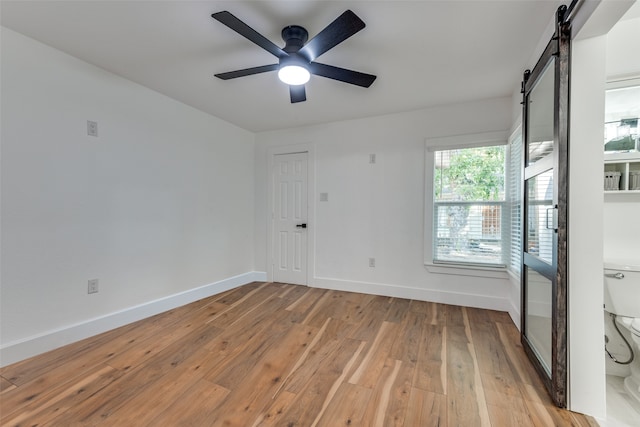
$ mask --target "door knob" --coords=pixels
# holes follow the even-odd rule
[[[296,227],[299,228],[307,228],[307,224],[305,223],[301,224],[297,224]]]

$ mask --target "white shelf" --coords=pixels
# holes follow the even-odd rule
[[[619,190],[617,191],[604,191],[604,194],[640,194],[640,190]]]
[[[640,172],[640,152],[627,152],[623,153],[605,153],[604,171],[616,172],[620,172],[620,186],[618,191],[604,191],[605,194],[640,194],[640,189],[629,190],[630,182],[630,172]]]
[[[605,163],[613,162],[626,161],[640,161],[640,152],[636,151],[629,151],[627,152],[605,152],[604,157]]]

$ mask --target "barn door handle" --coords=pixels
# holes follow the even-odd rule
[[[301,224],[297,224],[296,227],[299,228],[307,228],[307,224],[305,223]]]
[[[557,219],[558,207],[556,204],[554,207],[546,209],[545,222],[545,228],[548,229],[552,229],[557,232]],[[550,212],[551,214],[551,220],[550,217]]]

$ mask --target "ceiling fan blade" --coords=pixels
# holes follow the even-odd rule
[[[277,70],[280,66],[277,64],[266,65],[228,72],[215,74],[215,76],[223,80],[226,80],[257,74]]]
[[[350,37],[365,27],[365,23],[351,10],[347,10],[326,27],[299,50],[299,53],[310,61],[312,61],[327,51]]]
[[[215,19],[267,51],[279,58],[287,57],[289,55],[286,52],[242,21],[228,11],[222,11],[210,15]]]
[[[308,67],[312,74],[328,78],[363,87],[369,87],[375,81],[376,77],[375,75],[368,74],[346,69],[324,64],[315,62],[311,62]]]
[[[290,90],[290,93],[291,103],[294,103],[306,101],[306,97],[305,86],[303,85],[291,85],[289,86]]]

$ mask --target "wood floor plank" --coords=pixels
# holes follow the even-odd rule
[[[396,323],[401,323],[409,311],[410,304],[410,300],[403,299],[397,298],[392,298],[389,304],[389,308],[385,317],[385,321]]]
[[[247,371],[247,366],[251,367],[255,360],[282,337],[292,323],[291,318],[292,313],[281,309],[288,303],[282,300],[275,298],[267,301],[262,307],[262,312],[254,316],[244,318],[245,322],[236,322],[227,328],[217,337],[205,346],[211,351],[213,357],[203,363],[202,370],[206,373],[204,378],[213,382],[218,381],[225,382],[239,375],[244,375]]]
[[[86,340],[80,341],[69,345],[17,363],[3,368],[1,375],[14,384],[19,386],[24,385],[37,379],[42,383],[42,375],[50,375],[59,367],[68,374],[80,371],[82,366],[93,363],[99,363],[107,359],[112,351],[106,347],[112,345],[117,348],[120,344],[135,338],[128,334],[135,336],[137,330],[142,329],[161,318],[157,318],[144,322],[131,324]],[[38,394],[42,392],[33,390]],[[128,338],[123,338],[123,333]],[[102,359],[97,362],[97,358]]]
[[[170,331],[175,334],[174,326],[188,313],[192,315],[213,302],[204,299],[137,322],[104,333],[99,335],[15,364],[5,368],[4,371],[10,380],[17,385],[24,384],[36,379],[29,387],[33,394],[41,394],[51,390],[51,383],[62,386],[61,382],[70,381],[77,375],[81,375],[93,365],[105,363],[141,342],[154,337],[160,332]],[[163,340],[155,340],[161,348],[169,341],[168,336]]]
[[[206,324],[207,320],[227,309],[226,305],[217,302],[213,302],[205,307],[194,312],[189,322],[174,322],[170,330],[164,334],[162,340],[156,340],[155,333],[151,333],[144,339],[140,339],[129,343],[112,357],[108,359],[107,363],[112,367],[126,371],[144,363],[172,343],[188,334],[195,329]]]
[[[510,425],[527,427],[535,425],[523,400],[517,384],[510,383],[503,378],[495,376],[491,374],[481,374],[483,387],[484,389],[491,422],[493,426]]]
[[[336,291],[329,291],[318,303],[312,312],[307,317],[304,322],[306,324],[320,328],[328,317],[338,319],[342,319],[348,299],[348,293],[344,293]]]
[[[406,427],[420,426],[431,427],[435,427],[451,425],[456,426],[477,425],[475,424],[467,424],[457,423],[449,424],[447,420],[447,400],[445,396],[435,393],[422,390],[417,388],[412,388],[405,423]]]
[[[446,332],[446,327],[441,326],[427,325],[422,332],[422,339],[420,343],[419,357],[416,365],[415,374],[413,380],[413,386],[423,390],[441,394],[447,394],[447,355]]]
[[[530,427],[536,427],[536,426],[526,410],[523,411],[519,406],[511,408],[505,408],[504,406],[498,405],[488,404],[489,411],[491,422],[493,426],[507,426]]]
[[[297,373],[302,366],[308,361],[310,354],[316,347],[320,347],[319,343],[322,341],[326,341],[323,338],[327,329],[328,325],[332,319],[331,318],[327,318],[321,328],[317,332],[311,341],[306,347],[303,352],[298,358],[295,363],[288,372],[282,379],[279,387],[274,394],[274,396],[284,387],[292,376]]]
[[[535,389],[531,395],[533,399],[545,398],[550,399],[541,380],[537,374],[534,367],[529,361],[520,342],[520,335],[515,326],[496,323],[496,327],[501,342],[514,376],[517,382],[528,385]]]
[[[349,373],[351,373],[365,346],[366,342],[360,342],[358,347],[343,369],[338,378],[333,383],[324,399],[321,409],[311,424],[311,426],[316,426],[325,415],[325,413],[330,404],[334,401],[336,395],[341,386],[344,384]]]
[[[455,425],[472,425],[486,427],[490,427],[490,422],[476,358],[475,349],[471,338],[471,334],[465,309],[461,307],[460,311],[464,332],[459,331],[460,326],[447,327],[447,405],[448,409],[447,416],[449,422]],[[460,335],[464,335],[470,341],[468,343],[461,339]],[[455,323],[460,320],[456,313]],[[452,309],[447,313],[455,313]],[[448,338],[451,330],[451,339]]]
[[[135,395],[130,397],[124,404],[116,409],[108,418],[107,424],[116,426],[143,425],[150,423],[156,416],[159,411],[169,406],[177,400],[196,383],[202,379],[202,373],[199,368],[199,361],[204,359],[208,356],[206,350],[200,349],[175,368],[162,375],[162,380],[154,381]],[[157,408],[150,412],[149,407]]]
[[[376,296],[366,294],[356,293],[349,293],[349,296],[343,305],[343,311],[340,315],[335,317],[336,318],[342,320],[346,323],[355,324],[359,324],[367,315],[367,306]]]
[[[278,292],[278,288],[262,285],[248,293],[238,300],[229,305],[228,309],[222,311],[209,319],[207,322],[216,327],[224,328],[235,322],[241,321],[242,317],[248,315],[256,310],[263,304]]]
[[[534,426],[548,426],[561,427],[561,425],[555,424],[550,412],[547,406],[537,402],[524,400],[523,403],[525,406]]]
[[[280,345],[270,348],[238,385],[235,386],[224,402],[224,413],[218,414],[213,421],[213,425],[236,426],[245,426],[252,423],[260,414],[269,403],[274,393],[280,387],[280,382],[298,358],[304,351],[305,347],[309,345],[317,331],[314,327],[298,324],[293,324],[286,335],[282,339]]]
[[[486,422],[482,425],[481,409],[478,404],[477,389],[482,386],[476,382],[473,367],[474,363],[472,353],[473,350],[469,343],[460,342],[459,340],[452,340],[447,342],[447,391],[448,421],[454,425],[467,426],[465,425],[486,426]]]
[[[5,378],[0,376],[0,394],[11,390],[15,389],[17,386]]]
[[[415,369],[415,366],[407,363],[402,363],[391,389],[391,394],[389,403],[387,407],[384,422],[384,427],[401,427],[404,425],[406,414],[408,410],[409,401]]]
[[[96,365],[81,358],[72,358],[66,366],[57,366],[49,372],[43,369],[41,375],[26,383],[6,392],[1,395],[2,416],[7,417],[15,413],[24,411],[27,407],[31,407],[34,401],[38,402],[47,401],[55,397],[70,384],[88,375],[95,369]]]
[[[506,313],[426,302],[290,285],[255,282],[0,369],[0,426],[196,426],[382,426],[386,427],[449,426],[561,426],[597,426],[591,417],[556,408],[522,349],[519,332]]]
[[[212,300],[220,303],[228,305],[232,305],[236,303],[240,300],[246,297],[246,296],[264,285],[264,282],[252,282],[252,283],[230,290],[218,295],[214,296]]]
[[[364,311],[366,314],[349,336],[351,338],[363,341],[372,341],[375,337],[386,316],[386,314],[390,307],[389,298],[385,297],[376,296],[366,305]]]
[[[349,380],[350,384],[358,384],[364,387],[373,388],[376,383],[388,357],[398,332],[399,328],[399,324],[384,321],[380,327],[379,331],[370,347],[368,349],[360,364]]]
[[[326,341],[321,340],[316,346],[313,346],[303,364],[290,372],[288,378],[283,382],[282,387],[290,392],[299,393],[307,386],[309,379],[317,377],[319,367],[327,360],[334,357],[333,354],[342,344],[344,340],[336,339],[330,339]]]
[[[496,323],[505,323],[509,325],[513,325],[513,321],[510,316],[509,313],[505,312],[498,311],[492,310],[486,310],[488,313],[492,321]]]
[[[428,324],[423,327],[418,355],[420,355],[416,364],[415,374],[413,380],[413,386],[422,390],[442,394],[447,394],[446,345],[446,327],[441,325],[434,325]]]
[[[131,370],[103,389],[100,393],[89,396],[86,400],[70,409],[55,420],[62,425],[97,425],[104,422],[118,410],[136,396],[141,395],[155,382],[160,380],[166,375],[179,367],[206,342],[221,332],[218,328],[207,326],[184,337],[162,350],[147,363]]]
[[[296,394],[289,392],[285,390],[281,390],[273,400],[266,408],[255,420],[251,426],[252,427],[265,427],[289,425],[284,422],[285,413],[294,405],[294,401],[297,396]],[[298,403],[295,404],[297,407]]]
[[[167,426],[184,427],[205,426],[209,425],[211,419],[229,393],[229,390],[200,378],[192,386],[165,408],[159,407],[156,416],[150,421],[144,424],[136,422],[136,425],[154,427],[163,425]]]
[[[322,413],[325,396],[329,395],[331,389],[336,382],[343,374],[344,370],[348,368],[349,362],[357,352],[360,346],[359,342],[350,339],[346,339],[341,341],[332,353],[326,357],[324,361],[318,367],[313,381],[307,380],[303,387],[296,393],[296,397],[290,406],[287,412],[282,416],[280,425],[284,425],[292,427],[306,427]]]
[[[372,390],[368,388],[353,384],[343,383],[339,388],[334,399],[333,398],[324,414],[318,421],[317,426],[321,427],[348,426],[367,426],[362,421],[366,407],[371,395]]]
[[[429,324],[434,325],[443,325],[447,323],[447,310],[449,305],[433,303],[434,302],[427,302],[427,309],[426,313]]]
[[[307,313],[314,306],[315,306],[319,299],[330,291],[318,288],[311,288],[303,295],[296,301],[291,302],[289,306],[285,310],[291,311],[295,311],[301,313]]]
[[[422,332],[425,327],[426,317],[424,314],[412,312],[407,310],[404,315],[401,327],[392,346],[389,357],[414,365],[418,362],[419,356],[420,343],[422,336]],[[409,307],[403,307],[406,309]],[[406,300],[408,305],[408,300]]]
[[[464,316],[463,312],[465,308],[460,306],[447,305],[444,315],[445,323],[448,327],[452,327],[457,326],[464,327],[465,325]]]
[[[86,397],[98,392],[119,378],[123,373],[116,370],[110,366],[104,365],[78,378],[78,380],[67,384],[64,388],[59,388],[50,398],[44,399],[34,399],[9,416],[4,415],[1,417],[2,425],[11,425],[15,426],[26,425],[34,426],[45,425],[78,403],[83,401]]]
[[[403,363],[399,360],[395,359],[389,359],[383,368],[379,376],[376,386],[374,387],[362,420],[362,425],[374,427],[385,427],[387,411],[392,397],[392,390],[398,376]]]
[[[504,379],[504,381],[513,383],[515,380],[511,365],[505,352],[505,348],[500,338],[496,324],[490,320],[489,314],[485,311],[482,321],[477,314],[483,312],[482,310],[474,309],[467,312],[470,313],[470,329],[472,335],[480,372],[483,373],[488,373],[500,378]]]
[[[291,304],[301,299],[311,288],[301,285],[294,285],[286,284],[284,288],[283,292],[278,295],[278,297],[289,302]]]

